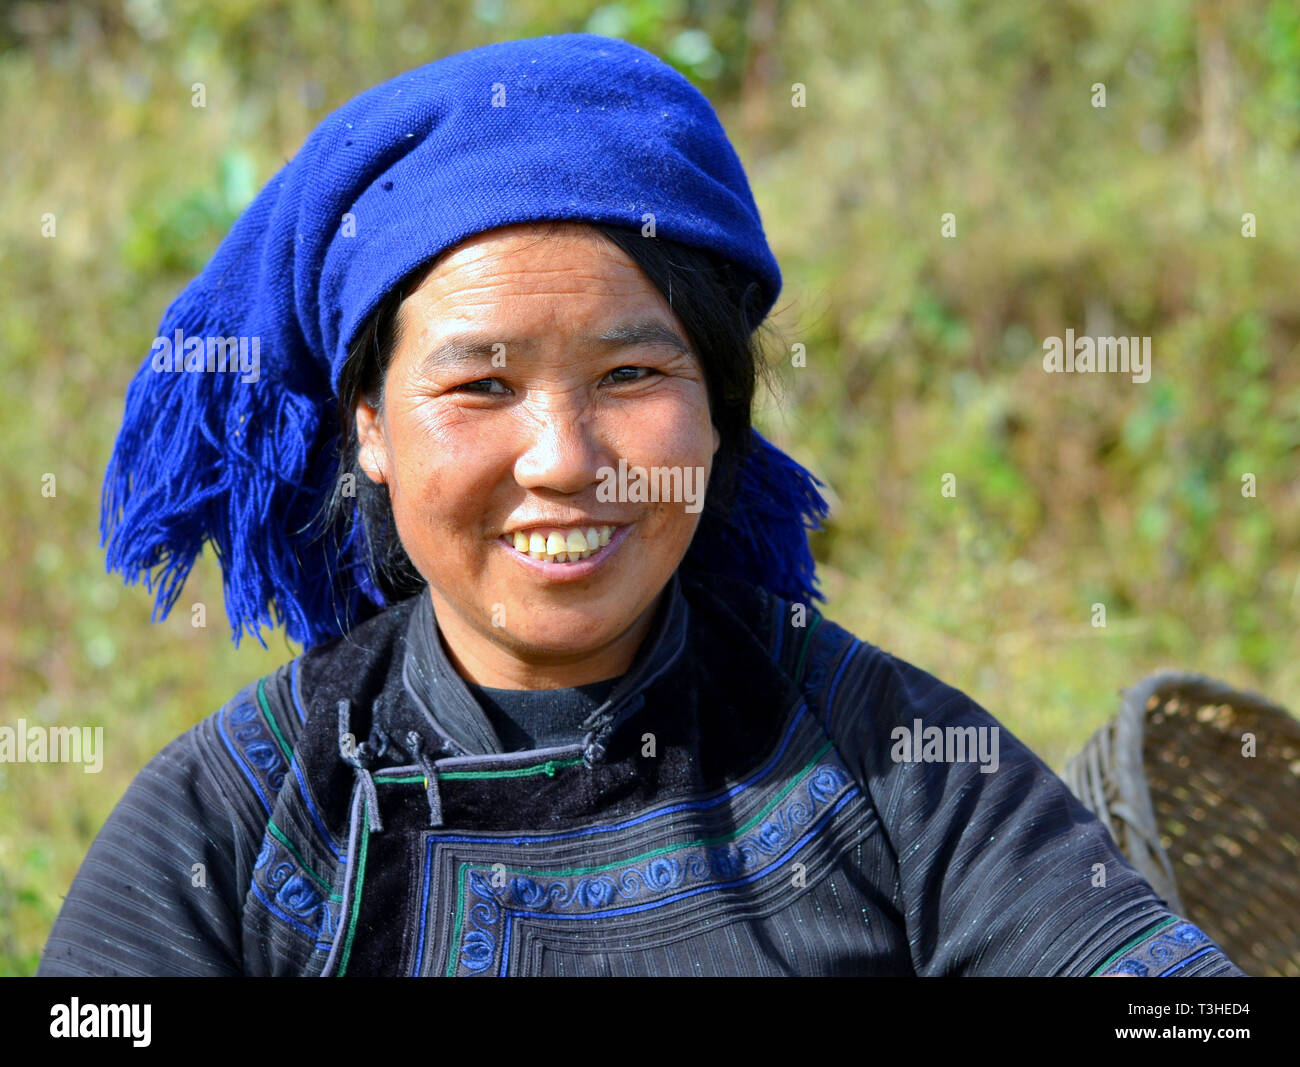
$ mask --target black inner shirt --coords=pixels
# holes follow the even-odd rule
[[[516,690],[485,687],[466,682],[466,687],[482,708],[501,742],[504,751],[519,751],[561,746],[581,742],[586,734],[582,725],[596,709],[605,703],[618,679],[614,678],[576,687],[545,690]]]

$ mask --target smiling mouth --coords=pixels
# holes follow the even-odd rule
[[[608,545],[618,526],[564,527],[539,528],[526,532],[520,531],[502,536],[502,540],[520,553],[536,560],[551,563],[574,563],[593,555],[603,547]]]

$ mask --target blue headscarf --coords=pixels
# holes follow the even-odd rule
[[[104,485],[101,524],[109,568],[156,591],[155,619],[168,615],[205,540],[215,545],[234,637],[284,624],[290,637],[307,646],[335,636],[382,605],[356,521],[347,536],[324,537],[316,520],[337,476],[337,382],[355,334],[384,296],[412,271],[471,235],[519,221],[584,220],[642,229],[652,217],[656,235],[723,255],[755,286],[754,324],[769,313],[782,283],[744,172],[709,102],[682,76],[648,52],[616,39],[576,34],[494,44],[451,56],[399,76],[360,95],[328,116],[243,213],[206,267],[168,307],[150,354],[134,378]],[[754,432],[725,524],[705,514],[685,562],[746,579],[801,601],[819,596],[806,534],[827,514],[816,478]]]

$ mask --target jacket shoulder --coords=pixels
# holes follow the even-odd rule
[[[264,802],[275,767],[272,751],[248,725],[259,712],[259,687],[265,679],[242,688],[232,699],[168,743],[136,775],[91,844],[51,930],[38,973],[43,975],[116,976],[230,975],[242,973],[241,901],[265,821]]]
[[[381,690],[396,661],[399,670],[405,631],[416,598],[410,598],[374,616],[345,635],[312,648],[241,689],[228,702],[192,728],[193,741],[236,808],[250,818],[258,816],[264,824],[275,809],[277,798],[306,738],[312,715],[333,716],[336,701],[345,696],[356,700]]]

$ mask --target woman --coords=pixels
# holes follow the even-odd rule
[[[110,564],[131,579],[159,567],[159,608],[170,608],[204,539],[218,547],[235,635],[281,621],[309,649],[170,744],[136,779],[92,846],[48,941],[41,974],[1240,974],[1202,932],[1169,912],[1054,774],[964,695],[849,634],[819,614],[805,530],[826,513],[812,477],[750,430],[758,329],[781,285],[744,173],[709,104],[680,76],[640,48],[579,34],[493,45],[439,61],[372,90],[331,115],[253,203],[205,270],[166,312],[157,348],[133,382],[104,497]],[[205,357],[238,338],[261,355],[255,374],[224,372]]]

